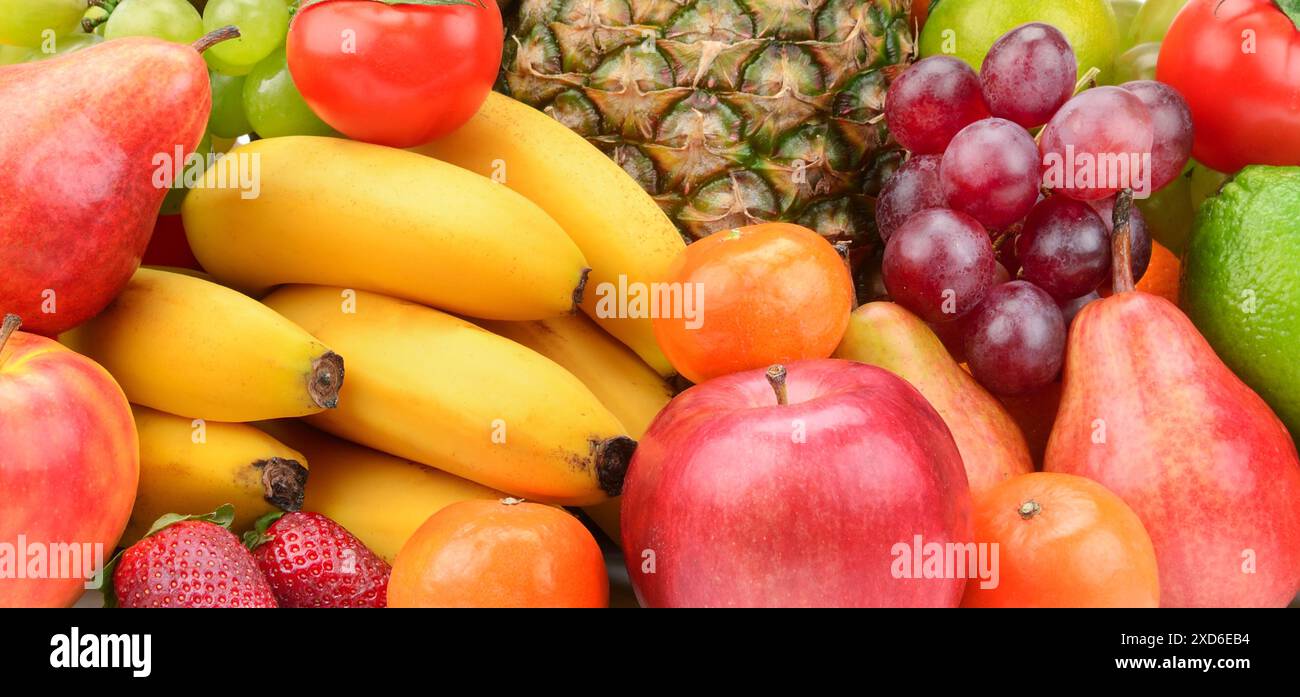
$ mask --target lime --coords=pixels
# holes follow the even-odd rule
[[[1108,0],[1053,0],[1047,3],[1040,0],[944,0],[933,9],[921,34],[920,47],[922,56],[950,54],[966,62],[978,71],[988,50],[997,39],[1010,30],[1029,22],[1043,22],[1054,26],[1066,36],[1075,52],[1081,75],[1091,67],[1097,67],[1102,72],[1099,82],[1104,83],[1120,47],[1120,34],[1115,15]]]
[[[1222,360],[1270,405],[1295,436],[1300,436],[1300,264],[1300,167],[1250,166],[1243,170],[1200,207],[1184,263],[1181,304]]]

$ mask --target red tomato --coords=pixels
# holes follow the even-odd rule
[[[1178,89],[1185,96],[1192,114],[1195,131],[1193,158],[1215,170],[1232,173],[1249,164],[1300,165],[1300,29],[1272,0],[1191,0],[1175,18],[1162,44],[1157,67],[1157,79]]]
[[[376,0],[323,0],[300,10],[294,17],[287,40],[288,65],[295,84],[314,112],[330,125],[352,139],[396,147],[409,147],[429,142],[458,128],[478,111],[497,76],[503,47],[503,26],[500,11],[493,0],[474,0],[474,4],[390,4]]]

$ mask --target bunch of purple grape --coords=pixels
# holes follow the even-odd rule
[[[935,56],[921,60],[897,78],[888,91],[885,113],[891,133],[911,154],[878,196],[876,215],[885,250],[880,271],[890,298],[928,321],[980,383],[995,393],[1010,395],[1032,392],[1055,380],[1062,367],[1068,323],[1085,304],[1110,292],[1113,213],[1119,193],[1133,189],[1140,198],[1170,183],[1184,168],[1192,148],[1192,122],[1186,102],[1172,87],[1151,80],[1076,91],[1077,60],[1063,33],[1048,25],[1033,22],[1009,31],[991,47],[978,74],[955,57]],[[1150,260],[1151,240],[1135,206],[1129,220],[1133,280],[1141,279]]]

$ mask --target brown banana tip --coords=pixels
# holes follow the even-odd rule
[[[591,270],[590,266],[581,270],[579,282],[573,292],[572,299],[572,305],[571,312],[574,313],[578,312],[583,300],[585,290]]]
[[[321,408],[330,409],[336,408],[338,403],[338,396],[343,384],[344,376],[344,362],[342,357],[332,351],[328,351],[313,361],[308,387],[313,403]]]
[[[261,469],[265,500],[280,509],[291,512],[300,510],[303,506],[308,470],[296,460],[274,457],[269,459],[254,462],[254,467]]]
[[[593,441],[595,464],[599,487],[611,498],[621,494],[627,470],[637,445],[635,440],[626,436],[617,436],[600,441]]]

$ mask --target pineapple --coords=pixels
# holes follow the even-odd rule
[[[610,155],[658,201],[690,241],[715,231],[763,221],[791,221],[813,228],[834,242],[849,242],[861,259],[877,240],[872,213],[873,196],[901,158],[897,146],[889,138],[881,113],[889,82],[913,59],[914,43],[909,21],[910,0],[521,0],[514,14],[503,63],[503,91],[551,115]]]

